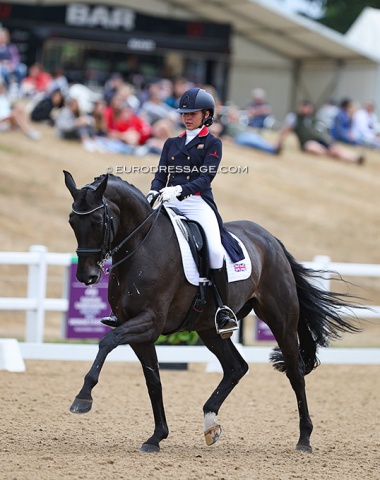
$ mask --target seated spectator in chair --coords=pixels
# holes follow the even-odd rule
[[[240,122],[240,116],[237,107],[230,105],[228,109],[227,115],[223,117],[223,123],[224,125],[222,129],[221,136],[224,140],[232,140],[235,144],[252,148],[263,151],[270,154],[277,155],[281,152],[280,144],[274,144],[268,141],[262,136]]]
[[[20,88],[21,83],[27,72],[27,67],[20,61],[20,57],[18,49],[16,45],[10,42],[10,37],[8,29],[0,27],[0,78],[3,78],[7,89],[9,89],[12,80],[14,80],[17,86],[17,92]]]
[[[266,125],[265,122],[272,112],[271,106],[266,100],[266,93],[264,89],[260,88],[256,88],[252,90],[252,101],[248,104],[246,108],[249,120],[248,121],[248,126],[259,129],[265,128]]]
[[[64,105],[64,98],[60,89],[57,89],[50,94],[46,96],[37,103],[32,110],[30,114],[31,120],[37,122],[45,122],[52,126],[54,125],[54,114],[57,110],[61,109]]]
[[[57,136],[62,139],[73,140],[80,140],[85,149],[92,152],[101,151],[96,142],[94,128],[93,129],[94,120],[90,115],[81,113],[77,99],[70,97],[68,97],[65,102],[65,106],[59,110],[55,120],[55,124],[57,132]]]
[[[320,156],[324,155],[341,160],[346,162],[355,163],[360,165],[364,163],[364,157],[356,152],[349,149],[337,143],[330,137],[328,133],[318,131],[314,125],[314,107],[311,101],[307,100],[302,100],[298,106],[297,113],[292,112],[287,115],[284,122],[284,126],[279,134],[279,141],[282,145],[286,137],[290,132],[294,132],[298,138],[301,150],[305,152]]]
[[[333,123],[330,132],[334,140],[353,145],[356,145],[356,142],[353,137],[351,131],[353,108],[353,102],[349,99],[345,99],[341,102],[339,110],[333,121]]]
[[[37,140],[40,138],[40,134],[37,131],[33,130],[27,118],[27,115],[24,109],[20,104],[12,105],[10,101],[6,92],[5,85],[3,82],[0,82],[0,132],[10,129],[15,129],[19,128],[26,136],[33,140]]]

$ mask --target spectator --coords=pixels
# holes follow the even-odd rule
[[[139,98],[135,95],[134,86],[128,83],[124,83],[119,89],[117,93],[124,103],[131,107],[135,112],[137,112],[140,106],[140,102]]]
[[[15,80],[17,87],[17,92],[19,89],[23,78],[25,77],[27,70],[26,66],[20,62],[20,57],[18,49],[16,45],[10,42],[9,30],[0,27],[0,78],[3,77],[7,90],[10,86],[12,78]]]
[[[127,144],[121,140],[116,138],[110,138],[108,134],[105,111],[106,107],[106,103],[102,98],[95,103],[92,113],[94,120],[94,127],[96,138],[96,143],[99,148],[103,151],[111,153],[125,154],[129,155],[135,153],[136,148]],[[141,154],[149,153],[141,151]],[[145,148],[144,146],[139,148]]]
[[[352,135],[351,129],[353,108],[353,102],[349,99],[345,99],[341,102],[339,110],[333,121],[333,123],[330,132],[334,140],[353,145],[357,144]]]
[[[94,119],[94,128],[96,136],[105,137],[107,136],[107,125],[105,119],[105,113],[106,103],[104,99],[101,99],[96,102],[95,103],[92,111],[92,115]]]
[[[173,83],[173,92],[171,96],[167,98],[165,102],[171,107],[174,108],[178,108],[179,101],[184,92],[186,91],[193,86],[191,82],[190,82],[186,79],[182,77],[178,77],[180,78],[175,79]]]
[[[147,101],[146,100],[140,109],[139,115],[146,119],[148,123],[152,125],[159,120],[163,119],[168,118],[177,123],[180,121],[180,117],[175,111],[172,107],[165,103],[165,97],[164,92],[161,81],[153,82],[149,87],[149,97]]]
[[[2,82],[0,82],[0,131],[8,130],[6,129],[11,128],[20,128],[21,131],[32,140],[37,140],[40,138],[40,134],[37,131],[33,130],[27,119],[27,115],[25,111],[21,105],[17,104],[12,107],[11,103],[7,95],[5,88],[5,84]]]
[[[377,116],[375,112],[375,106],[374,102],[370,101],[365,103],[363,107],[358,109],[353,115],[351,131],[353,139],[359,144],[371,147],[376,149],[380,148],[380,137],[376,130],[378,122]]]
[[[77,100],[79,106],[79,110],[83,113],[90,115],[93,110],[95,102],[96,102],[102,98],[102,94],[99,93],[92,90],[88,87],[82,84],[77,83],[69,86],[69,97]]]
[[[55,89],[51,94],[46,96],[37,103],[32,110],[30,116],[31,120],[37,122],[46,122],[53,126],[54,122],[53,114],[58,110],[64,106],[64,98],[60,89]]]
[[[35,63],[29,67],[28,77],[27,75],[23,80],[21,86],[22,93],[26,96],[32,98],[41,98],[41,94],[45,94],[49,87],[49,85],[52,80],[51,75],[45,71],[43,66],[39,63]]]
[[[325,155],[348,162],[360,164],[364,164],[364,157],[359,154],[348,149],[341,145],[335,143],[327,133],[318,131],[314,126],[314,107],[311,101],[305,100],[299,103],[297,113],[289,113],[285,119],[284,126],[279,135],[279,142],[282,144],[286,136],[292,131],[297,135],[301,150],[318,156]]]
[[[317,121],[321,123],[321,129],[329,131],[331,129],[334,120],[339,111],[339,108],[336,101],[334,99],[330,98],[326,103],[322,104],[320,108],[316,112],[315,117]]]
[[[272,111],[271,105],[266,101],[266,93],[264,89],[260,88],[254,88],[251,93],[252,97],[252,101],[248,104],[246,108],[248,116],[248,126],[259,129],[265,128],[266,124],[266,119],[268,118]]]
[[[53,70],[52,79],[48,86],[47,91],[47,93],[51,94],[55,90],[59,89],[64,97],[67,97],[69,94],[69,84],[66,76],[65,75],[64,70],[60,67],[58,67]]]
[[[161,155],[163,147],[166,140],[174,135],[174,126],[173,122],[169,119],[161,119],[154,123],[152,127],[152,136],[146,141],[144,145],[137,147],[134,151],[135,155],[142,156],[146,154],[154,154]]]
[[[81,141],[83,147],[87,150],[93,152],[102,150],[97,144],[95,138],[95,133],[93,128],[94,120],[88,114],[81,114],[78,102],[76,98],[68,97],[66,100],[65,105],[57,114],[55,122],[58,137],[64,139],[76,139]]]
[[[119,73],[113,73],[110,77],[105,84],[104,89],[103,95],[107,106],[109,106],[112,98],[117,92],[124,82],[122,75]]]
[[[118,94],[112,98],[110,106],[105,108],[104,114],[107,127],[107,133],[109,137],[118,139],[132,146],[143,145],[151,135],[152,131],[150,124],[140,117],[136,115],[133,109],[129,105],[125,103],[123,98]]]
[[[272,144],[260,135],[241,123],[240,120],[239,110],[234,106],[232,105],[228,107],[227,117],[224,117],[224,127],[221,134],[223,140],[232,140],[235,144],[252,148],[276,155],[280,153],[281,149],[280,144]]]

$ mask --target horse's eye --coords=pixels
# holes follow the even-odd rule
[[[92,228],[101,229],[103,228],[103,222],[101,221],[96,221],[94,222],[93,222],[92,226],[94,227]]]

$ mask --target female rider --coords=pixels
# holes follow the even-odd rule
[[[204,89],[196,88],[191,88],[184,93],[180,99],[177,112],[182,114],[182,120],[187,130],[177,137],[166,140],[162,152],[158,168],[147,196],[148,202],[152,200],[159,191],[167,206],[174,207],[187,217],[198,222],[204,229],[208,246],[211,277],[224,307],[218,309],[216,316],[217,331],[222,334],[223,338],[228,338],[228,333],[237,329],[237,320],[235,314],[226,306],[228,295],[228,281],[223,246],[233,262],[237,262],[243,258],[243,253],[238,243],[229,233],[224,226],[213,198],[211,183],[217,172],[222,156],[222,144],[220,139],[211,134],[208,128],[213,122],[215,104],[212,95]]]

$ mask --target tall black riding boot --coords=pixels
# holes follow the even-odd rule
[[[228,294],[228,279],[225,261],[223,267],[219,269],[211,269],[210,272],[214,287],[214,294],[217,306],[218,307],[216,312],[215,319],[216,329],[223,339],[229,338],[234,331],[238,329],[238,321],[233,311],[227,306]]]

